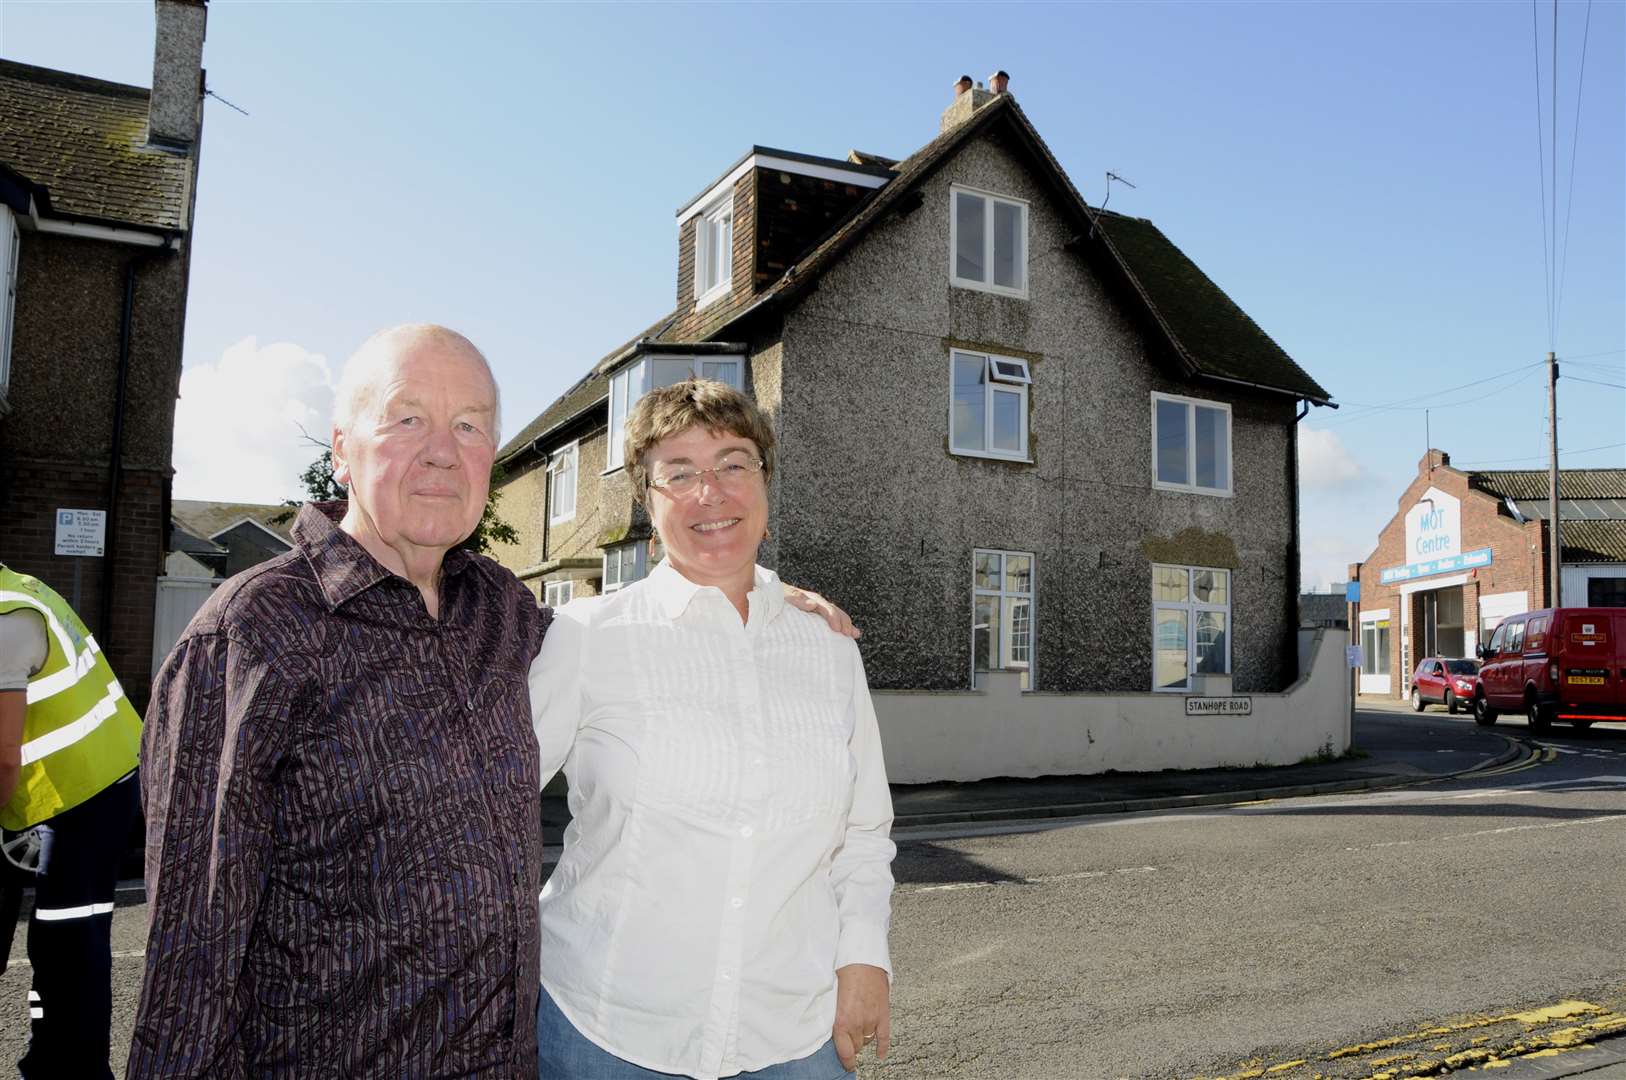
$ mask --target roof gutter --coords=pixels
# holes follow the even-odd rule
[[[1328,398],[1318,398],[1302,392],[1204,372],[1199,368],[1195,375],[1205,379],[1238,385],[1265,392],[1289,395],[1296,399],[1301,399],[1316,406],[1336,409],[1340,407]]]
[[[181,237],[172,230],[165,229],[157,231],[68,220],[54,217],[40,217],[37,201],[31,200],[27,219],[31,227],[40,233],[60,235],[151,248],[166,248],[173,251],[180,251]]]

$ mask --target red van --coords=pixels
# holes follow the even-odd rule
[[[1474,704],[1475,718],[1482,725],[1493,724],[1501,713],[1523,712],[1532,728],[1541,730],[1560,719],[1582,729],[1597,721],[1626,721],[1626,608],[1561,608],[1540,610],[1509,617],[1498,626],[1489,644],[1481,650],[1483,663]]]

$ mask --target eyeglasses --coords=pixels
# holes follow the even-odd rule
[[[704,475],[711,474],[714,485],[732,493],[742,490],[764,467],[763,460],[740,451],[725,456],[714,468],[702,468],[681,464],[660,468],[646,479],[648,486],[660,490],[673,497],[685,496],[697,490]]]

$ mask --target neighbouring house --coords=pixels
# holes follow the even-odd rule
[[[290,530],[296,509],[289,506],[173,499],[164,575],[158,579],[158,594],[152,650],[153,675],[194,615],[213,591],[229,577],[292,549]]]
[[[1325,721],[1271,711],[1313,664],[1298,640],[1297,420],[1330,396],[1150,221],[1088,207],[998,75],[986,90],[962,78],[932,140],[902,160],[855,151],[840,159],[756,146],[677,210],[676,307],[591,366],[581,380],[502,448],[504,512],[523,540],[494,552],[548,604],[614,590],[643,576],[660,553],[623,467],[622,440],[628,410],[644,392],[695,374],[744,388],[773,416],[780,443],[761,562],[843,604],[865,630],[861,644],[896,779],[944,779],[1294,759],[1346,736],[1336,700]],[[1242,728],[1186,718],[1183,701],[1201,695],[1237,698],[1254,718]]]
[[[1564,469],[1559,471],[1560,600],[1551,597],[1549,551],[1549,473],[1545,470],[1467,470],[1453,467],[1448,453],[1431,448],[1419,463],[1417,474],[1401,495],[1396,514],[1380,532],[1372,555],[1350,567],[1351,580],[1360,582],[1360,595],[1349,616],[1363,646],[1359,694],[1406,698],[1417,661],[1430,656],[1474,656],[1505,617],[1551,606],[1626,606],[1626,468]]]
[[[1346,595],[1346,583],[1336,583],[1325,593],[1314,592],[1302,593],[1299,598],[1300,627],[1324,626],[1348,629],[1348,601]]]
[[[173,500],[171,512],[170,554],[183,554],[200,565],[207,576],[224,579],[290,550],[293,545],[290,530],[296,509],[282,504],[263,504],[184,500]],[[184,563],[169,571],[177,574]]]
[[[95,635],[132,701],[143,707],[149,694],[157,585],[168,547],[174,411],[180,376],[204,89],[201,60],[206,18],[204,0],[157,0],[152,89],[0,60],[0,386],[0,561],[47,582],[72,602]]]

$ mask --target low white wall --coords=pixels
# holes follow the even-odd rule
[[[1299,631],[1300,680],[1281,693],[1251,694],[1250,716],[1186,716],[1184,693],[1101,694],[1022,693],[1015,673],[990,673],[985,689],[965,692],[873,692],[889,777],[894,784],[1099,773],[1109,770],[1130,772],[1293,763],[1326,749],[1341,753],[1350,745],[1351,677],[1345,659],[1348,631],[1318,627]]]

